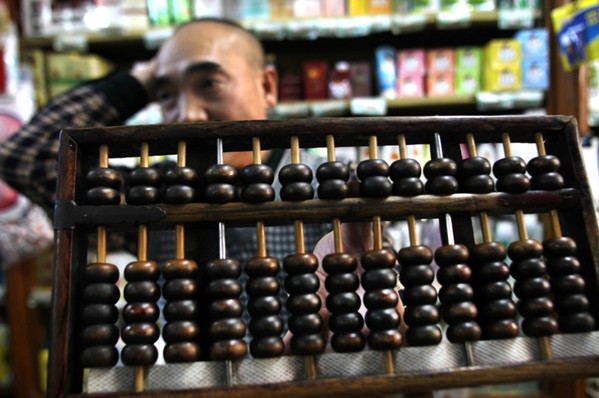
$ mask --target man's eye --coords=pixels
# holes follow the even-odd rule
[[[173,97],[172,92],[168,91],[161,90],[157,92],[156,93],[156,99],[160,102],[166,102],[171,101]]]
[[[219,88],[221,84],[220,80],[216,79],[205,79],[200,82],[200,88],[206,90],[211,90]]]

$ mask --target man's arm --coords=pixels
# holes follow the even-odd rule
[[[49,212],[54,208],[56,183],[58,174],[57,161],[59,146],[59,134],[61,129],[115,125],[122,125],[124,121],[146,105],[148,98],[145,87],[136,79],[127,73],[118,71],[110,74],[103,78],[88,82],[63,94],[56,97],[36,113],[30,121],[6,141],[0,144],[0,178]]]

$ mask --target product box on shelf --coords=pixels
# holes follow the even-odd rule
[[[376,78],[378,91],[379,95],[386,98],[395,98],[396,94],[397,76],[397,71],[396,58],[397,56],[395,48],[388,46],[380,46],[375,50],[376,68],[375,74]]]
[[[520,42],[513,39],[493,39],[484,47],[484,69],[502,69],[516,67],[521,63],[522,54]]]
[[[456,74],[458,71],[467,72],[480,71],[482,62],[482,48],[478,47],[472,47],[469,46],[465,47],[458,47],[454,49],[454,62]]]
[[[392,9],[392,0],[367,0],[368,6],[367,5],[369,15],[373,15],[390,14]]]
[[[328,65],[327,61],[321,60],[314,60],[312,61],[307,61],[303,63],[304,98],[308,100],[323,99],[327,99],[328,87]]]
[[[546,60],[549,55],[549,42],[548,33],[545,28],[537,28],[533,29],[526,29],[517,31],[513,38],[520,43],[523,60],[524,59],[544,59]]]
[[[427,74],[440,74],[453,73],[454,69],[454,48],[438,48],[436,49],[428,49],[426,56],[426,68]]]
[[[372,82],[371,65],[369,61],[351,61],[350,64],[350,73],[352,92],[353,97],[368,97],[372,96]]]
[[[398,76],[397,83],[397,94],[398,98],[408,98],[421,97],[425,96],[425,85],[424,81],[425,79],[424,75],[415,74],[411,75]]]
[[[459,95],[471,95],[477,93],[480,89],[480,72],[472,70],[456,70],[454,77],[454,94]]]
[[[286,101],[301,100],[303,94],[302,83],[302,79],[300,75],[293,73],[286,73],[282,74],[279,80],[279,101]]]
[[[424,76],[426,73],[425,50],[422,47],[413,49],[399,50],[397,53],[397,60],[398,76],[406,76],[419,75]]]
[[[350,16],[358,16],[367,15],[368,13],[368,1],[364,0],[347,0],[347,14]]]
[[[426,90],[427,96],[446,96],[454,94],[454,78],[452,73],[429,73],[426,78],[427,84]]]
[[[485,68],[483,72],[483,91],[519,91],[522,87],[521,72],[522,72],[520,64],[515,65],[507,65],[502,68]]]
[[[292,4],[293,16],[303,18],[317,18],[321,16],[321,7],[320,0],[293,0]]]
[[[340,16],[346,16],[346,7],[345,0],[321,0],[321,9],[323,16],[329,17]]]
[[[549,86],[549,62],[545,61],[530,61],[524,60],[522,63],[522,89],[529,89],[548,90]]]

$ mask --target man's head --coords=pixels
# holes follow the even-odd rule
[[[151,88],[162,109],[164,122],[169,123],[188,121],[227,120],[243,120],[266,119],[267,109],[275,105],[277,100],[277,75],[275,69],[264,64],[264,54],[260,42],[250,33],[231,21],[211,19],[200,19],[182,25],[168,41],[164,43],[157,55],[156,76]]]

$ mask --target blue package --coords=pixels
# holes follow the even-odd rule
[[[379,95],[385,98],[395,98],[397,93],[396,89],[397,79],[397,56],[395,48],[388,46],[380,46],[375,50],[376,66],[376,79],[378,87],[378,91]]]

